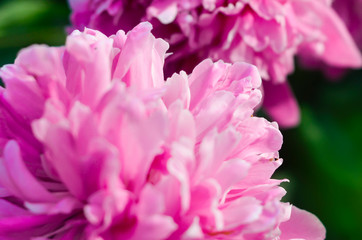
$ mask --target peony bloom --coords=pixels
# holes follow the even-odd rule
[[[316,216],[280,201],[286,191],[278,185],[284,180],[270,179],[273,172],[283,161],[277,157],[283,140],[277,124],[252,116],[254,107],[261,101],[260,77],[255,67],[245,63],[228,64],[206,60],[199,64],[188,77],[185,72],[173,75],[165,83],[162,69],[168,44],[152,35],[150,23],[141,23],[127,34],[121,31],[109,38],[95,30],[74,31],[68,38],[64,47],[33,46],[21,51],[14,64],[4,66],[0,72],[6,86],[0,93],[0,239],[156,239],[288,239],[292,237],[317,240],[325,238],[325,229]]]
[[[332,8],[330,0],[230,0],[226,1],[212,0],[151,0],[147,1],[143,0],[134,1],[126,0],[94,1],[90,0],[68,0],[73,11],[71,19],[75,28],[82,29],[86,26],[100,30],[106,34],[113,34],[119,29],[129,29],[142,20],[149,20],[154,26],[154,34],[158,37],[164,37],[170,44],[170,49],[173,54],[166,61],[167,69],[177,70],[184,69],[188,72],[199,62],[207,57],[216,61],[221,59],[227,62],[245,61],[257,66],[264,81],[263,87],[265,92],[264,107],[267,111],[281,126],[288,127],[296,125],[299,121],[299,108],[287,82],[287,75],[294,71],[294,57],[301,54],[304,58],[322,61],[331,66],[357,68],[362,66],[362,58],[346,28],[341,20]]]

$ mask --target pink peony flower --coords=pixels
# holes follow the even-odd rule
[[[86,1],[68,0],[73,11],[71,19],[75,28],[82,29],[85,25],[99,30],[109,35],[114,33],[119,29],[130,29],[142,20],[149,20],[154,26],[154,34],[158,37],[162,37],[168,40],[172,54],[166,61],[167,69],[178,70],[183,69],[189,72],[197,63],[206,58],[211,58],[215,61],[221,59],[228,62],[244,61],[256,65],[265,83],[263,84],[265,93],[264,107],[267,111],[281,126],[288,127],[296,125],[299,121],[299,108],[287,82],[287,75],[294,71],[294,57],[299,54],[304,58],[320,60],[331,66],[357,68],[362,66],[362,58],[346,28],[341,20],[332,8],[330,0],[235,0],[231,1],[207,0],[173,0],[163,1],[159,0],[147,1],[112,0],[106,1],[90,0]]]
[[[109,38],[95,30],[74,31],[68,38],[64,47],[33,46],[21,51],[14,64],[4,66],[0,72],[7,88],[0,90],[0,239],[204,239],[285,239],[291,236],[306,239],[324,239],[326,230],[315,216],[280,201],[286,191],[278,185],[284,180],[270,179],[273,172],[283,161],[277,157],[283,140],[277,124],[252,116],[254,107],[261,101],[260,77],[255,67],[245,63],[230,64],[206,60],[199,64],[188,77],[185,72],[173,75],[165,83],[162,69],[168,44],[152,35],[150,23],[142,23],[127,34],[121,31]]]

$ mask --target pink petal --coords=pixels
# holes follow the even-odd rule
[[[227,161],[223,162],[215,177],[220,185],[223,193],[225,193],[230,188],[238,183],[242,180],[247,176],[250,165],[245,161],[238,159],[232,159]]]
[[[213,88],[219,80],[224,74],[225,68],[226,70],[227,65],[220,62],[214,65],[211,60],[207,59],[209,60],[205,60],[199,64],[197,66],[193,71],[190,76],[189,80],[190,84],[191,99],[190,106],[190,110],[192,110],[197,107],[197,106],[213,89]]]
[[[181,208],[183,212],[187,211],[190,205],[190,200],[191,196],[190,189],[190,176],[189,172],[192,168],[193,158],[191,142],[184,140],[174,144],[172,147],[171,155],[173,156],[167,163],[167,168],[171,175],[172,175],[178,180],[179,184],[179,193],[181,201]]]
[[[177,225],[176,225],[171,217],[167,216],[157,215],[155,215],[143,220],[139,222],[131,237],[128,239],[136,240],[143,239],[141,238],[147,237],[151,237],[157,239],[167,239],[168,236],[172,234],[172,232],[176,230],[177,229]]]
[[[199,147],[199,157],[197,160],[197,169],[195,175],[198,176],[193,179],[197,182],[200,177],[213,177],[218,171],[225,160],[228,160],[228,158],[237,145],[241,137],[234,129],[230,128],[218,134],[215,128],[207,134],[202,140]]]
[[[293,206],[290,219],[288,221],[281,223],[279,227],[281,232],[280,240],[298,239],[311,240],[322,240],[326,238],[326,230],[323,225],[317,217],[310,213],[306,211]]]
[[[162,86],[164,81],[163,72],[163,66],[165,53],[168,48],[168,44],[164,41],[160,39],[156,39],[150,33],[152,25],[148,23],[141,23],[127,34],[127,39],[121,52],[119,57],[119,61],[115,70],[113,77],[117,79],[120,79],[128,85],[135,89],[145,89]],[[144,57],[145,52],[152,55],[148,57]]]
[[[190,92],[187,75],[184,73],[180,73],[182,74],[174,74],[171,78],[167,79],[166,85],[167,89],[163,97],[163,100],[166,106],[167,107],[172,103],[177,100],[181,100],[183,104],[184,108],[189,108],[190,102]]]
[[[157,16],[161,23],[166,24],[173,22],[177,15],[178,8],[177,7],[178,2],[176,1],[153,1],[151,5],[147,10],[147,14],[151,16]]]
[[[187,110],[185,110],[181,101],[177,101],[172,104],[169,108],[170,126],[170,131],[169,140],[172,141],[176,141],[181,138],[183,137],[187,137],[189,139],[195,139],[196,135],[195,123],[193,115]]]
[[[298,105],[296,100],[292,92],[288,83],[287,82],[283,83],[275,84],[264,80],[263,88],[264,86],[264,94],[265,92],[263,106],[268,114],[282,127],[288,128],[289,127],[293,127],[299,124],[300,120],[300,113]]]
[[[44,98],[38,85],[35,78],[33,76],[29,75],[21,68],[16,65],[9,65],[1,68],[0,75],[6,85],[6,92],[5,97],[12,105],[18,112],[27,118],[32,119],[40,117],[42,113],[43,107]]]
[[[125,116],[122,125],[121,140],[122,157],[123,161],[122,168],[123,166],[122,175],[124,176],[123,181],[131,188],[135,188],[135,191],[138,187],[142,186],[147,176],[148,171],[155,156],[161,152],[161,147],[164,140],[165,132],[166,130],[164,126],[166,121],[165,116],[160,110],[151,114],[149,117],[143,116],[136,118],[130,114]]]
[[[75,96],[79,97],[81,101],[93,107],[95,104],[105,92],[111,79],[111,60],[112,40],[108,38],[100,32],[92,30],[87,30],[83,33],[75,32],[67,38],[66,49],[64,56],[64,68],[67,76],[66,87],[69,92]],[[103,81],[99,81],[99,79],[104,79]]]
[[[65,75],[63,67],[62,58],[64,51],[63,47],[58,48],[54,47],[49,47],[45,45],[34,45],[21,51],[15,61],[15,64],[27,70],[27,73],[35,77],[40,87],[46,89],[46,84],[50,81],[58,81],[64,84],[65,79]]]
[[[277,151],[281,148],[282,142],[282,136],[279,130],[277,125],[269,122],[262,118],[254,117],[249,117],[237,126],[237,130],[242,134],[242,139],[236,149],[235,153],[238,157],[242,159],[246,159],[253,162],[260,160],[262,154],[273,153]]]
[[[142,217],[146,218],[149,216],[157,214],[161,214],[164,212],[165,208],[165,204],[164,199],[161,192],[160,192],[150,184],[147,184],[143,189],[141,193],[140,194],[140,200],[138,206],[138,213],[140,217]]]
[[[81,180],[79,175],[77,172],[78,164],[74,164],[75,160],[74,152],[75,152],[74,138],[71,135],[68,130],[63,127],[57,126],[52,124],[45,120],[43,121],[38,121],[33,124],[34,132],[44,132],[43,128],[47,131],[46,135],[42,140],[47,146],[51,151],[47,160],[51,163],[56,170],[62,180],[68,187],[74,195],[78,196],[81,192],[81,188],[80,184]],[[52,136],[58,136],[55,138]]]
[[[221,210],[223,214],[226,227],[226,229],[231,229],[243,224],[246,224],[254,221],[258,219],[262,212],[262,207],[261,202],[254,198],[248,197],[244,197],[230,203],[230,204]]]

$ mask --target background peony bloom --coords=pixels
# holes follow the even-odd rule
[[[199,62],[207,57],[217,60],[221,59],[228,62],[244,61],[256,65],[265,83],[263,85],[265,93],[264,107],[271,116],[282,126],[287,127],[296,125],[299,121],[299,108],[286,80],[288,74],[294,72],[294,57],[301,54],[304,59],[322,61],[331,66],[357,68],[362,66],[362,58],[356,46],[346,28],[341,20],[332,8],[330,0],[238,0],[234,1],[200,0],[137,1],[121,0],[100,1],[90,0],[79,1],[75,0],[68,0],[73,11],[71,18],[74,26],[79,29],[87,26],[100,30],[108,35],[115,33],[119,29],[129,29],[142,20],[149,20],[154,26],[154,35],[167,39],[170,44],[170,50],[174,54],[167,59],[167,69],[177,70],[184,69],[188,72]]]
[[[33,46],[21,51],[14,64],[4,66],[0,72],[6,86],[0,93],[0,239],[231,239],[276,239],[291,236],[306,239],[324,239],[326,230],[315,216],[280,201],[286,191],[278,185],[284,180],[270,179],[273,172],[283,161],[277,157],[283,140],[276,123],[271,123],[262,118],[252,117],[253,110],[261,99],[259,74],[254,66],[244,63],[229,64],[205,60],[196,67],[190,76],[183,72],[173,75],[165,83],[162,70],[168,43],[152,36],[150,23],[141,23],[126,35],[122,30],[109,38],[95,30],[74,31],[68,38],[64,47]]]

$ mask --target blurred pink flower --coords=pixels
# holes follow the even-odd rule
[[[33,46],[21,51],[14,64],[4,66],[0,72],[7,88],[0,90],[0,239],[211,239],[285,239],[282,235],[308,239],[324,239],[325,229],[315,216],[280,201],[286,191],[278,185],[283,180],[270,179],[273,172],[283,161],[277,157],[283,140],[277,124],[252,116],[254,107],[261,101],[260,77],[255,67],[245,63],[229,64],[207,60],[200,63],[188,77],[184,71],[164,81],[163,66],[168,43],[152,36],[150,23],[141,23],[126,35],[122,30],[109,38],[95,30],[74,31],[68,38],[64,47]]]
[[[227,62],[243,61],[256,65],[265,83],[264,88],[265,94],[264,107],[267,111],[281,126],[288,127],[298,124],[299,120],[299,108],[287,82],[287,75],[294,71],[294,56],[299,55],[310,60],[320,60],[331,66],[357,68],[362,66],[362,58],[344,24],[332,8],[330,0],[230,0],[226,1],[214,0],[138,0],[134,1],[126,0],[107,0],[103,1],[95,0],[68,0],[73,11],[71,19],[75,28],[82,29],[85,25],[99,30],[109,35],[114,33],[119,29],[130,29],[142,20],[149,20],[154,26],[154,35],[164,38],[170,43],[170,49],[173,54],[166,61],[167,68],[172,71],[183,69],[190,73],[195,65],[205,58],[211,58],[215,61],[221,59]]]

